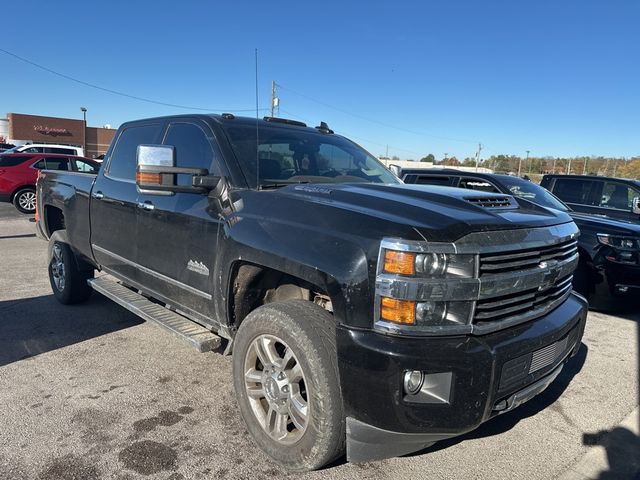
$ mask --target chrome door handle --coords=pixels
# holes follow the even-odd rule
[[[100,191],[97,192],[93,193],[92,192],[92,196],[95,200],[96,199],[100,200],[104,198],[104,194]]]
[[[148,202],[138,202],[138,207],[144,209],[142,210],[150,211],[154,210],[155,206],[152,203]]]

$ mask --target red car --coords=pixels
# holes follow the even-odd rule
[[[87,158],[67,155],[39,153],[35,154],[26,154],[17,153],[13,154],[0,154],[0,201],[12,202],[21,213],[34,213],[36,208],[35,195],[35,186],[39,170],[62,170],[96,174],[100,167],[100,163]]]

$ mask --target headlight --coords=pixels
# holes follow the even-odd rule
[[[439,278],[450,277],[463,277],[470,278],[475,275],[476,255],[466,254],[456,254],[429,252],[423,253],[388,249],[384,248],[384,259],[383,272],[411,276],[415,275],[419,276]]]
[[[636,238],[620,236],[615,236],[607,234],[597,234],[598,240],[601,244],[609,246],[616,249],[625,250],[636,250],[640,249],[640,240]]]
[[[418,334],[461,334],[470,332],[474,300],[478,296],[479,283],[477,276],[478,254],[457,254],[452,244],[438,243],[415,242],[385,239],[381,244],[376,285],[375,325],[379,330],[395,333]]]

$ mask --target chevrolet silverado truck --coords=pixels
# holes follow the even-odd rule
[[[571,289],[572,274],[578,262],[576,225],[566,213],[549,210],[513,196],[440,187],[427,188],[403,184],[365,150],[331,130],[324,122],[314,129],[296,121],[269,117],[259,120],[224,114],[154,118],[126,123],[119,128],[97,175],[43,171],[37,185],[38,231],[49,243],[49,275],[54,295],[63,305],[83,302],[95,290],[147,320],[152,320],[203,351],[218,349],[233,356],[233,379],[239,410],[256,444],[281,465],[293,470],[317,469],[344,455],[356,462],[403,455],[472,430],[495,416],[508,412],[547,388],[581,346],[588,303]]]

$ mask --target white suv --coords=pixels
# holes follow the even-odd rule
[[[17,146],[3,152],[3,154],[14,153],[43,153],[62,154],[84,157],[84,151],[82,147],[72,146],[73,145],[51,144],[37,144],[29,144]]]

